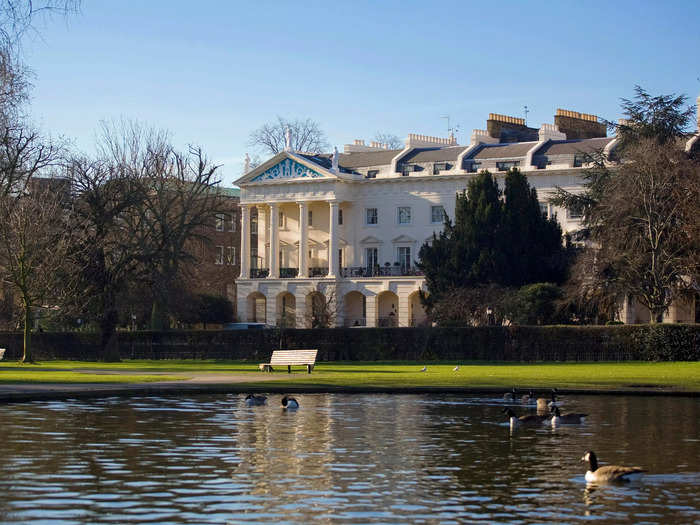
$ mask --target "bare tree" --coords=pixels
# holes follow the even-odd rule
[[[284,150],[286,142],[286,136],[289,131],[292,150],[313,153],[321,153],[330,146],[324,133],[316,122],[309,118],[303,120],[299,119],[289,120],[278,116],[276,121],[265,124],[251,133],[248,144],[258,149],[262,155],[275,155]]]
[[[0,126],[0,195],[18,194],[24,191],[32,177],[39,173],[56,164],[62,146],[46,140],[36,131],[20,125]]]
[[[64,272],[69,246],[70,228],[66,225],[62,196],[50,191],[16,197],[4,195],[0,199],[0,273],[3,282],[12,288],[20,302],[23,313],[24,345],[22,362],[33,362],[31,350],[31,335],[33,312],[38,307],[51,308],[56,306],[61,291],[65,291],[67,283]]]
[[[29,30],[34,29],[36,19],[43,16],[57,14],[64,15],[78,12],[81,2],[78,0],[0,0],[0,40],[5,44],[16,45],[24,34]]]
[[[306,306],[304,318],[306,326],[310,328],[329,328],[334,326],[338,317],[339,310],[341,306],[338,300],[336,286],[330,285],[322,292],[315,292],[311,294],[309,302]]]
[[[139,216],[135,212],[143,197],[139,176],[123,166],[102,160],[95,160],[80,155],[68,160],[67,172],[71,180],[75,194],[72,209],[71,226],[76,233],[75,241],[70,256],[79,281],[81,293],[74,295],[72,308],[98,324],[101,335],[100,358],[104,360],[119,360],[115,334],[118,316],[117,307],[117,296],[127,283],[136,278],[138,267],[136,226],[125,218]]]
[[[404,149],[404,143],[397,135],[389,133],[384,133],[378,132],[374,135],[373,140],[382,144],[386,144],[389,150],[398,149]]]

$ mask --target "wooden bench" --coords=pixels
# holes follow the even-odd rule
[[[287,366],[288,373],[291,373],[291,366],[306,366],[309,375],[314,367],[318,349],[301,349],[299,350],[274,350],[269,363],[263,363],[259,364],[260,370],[265,371],[272,372],[274,366]]]
[[[0,348],[0,360],[2,360],[4,356],[6,349],[2,348]]]

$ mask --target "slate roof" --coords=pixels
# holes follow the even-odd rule
[[[350,169],[354,168],[386,165],[390,164],[392,160],[401,150],[400,148],[396,150],[382,150],[375,152],[354,152],[349,154],[341,153],[339,155],[339,165]]]
[[[452,147],[436,148],[419,148],[401,159],[401,162],[415,162],[413,163],[428,162],[456,161],[460,153],[467,149],[467,146],[450,146]]]
[[[603,148],[615,138],[607,137],[601,138],[584,139],[560,141],[553,141],[539,149],[536,155],[572,155],[578,153],[591,153]]]
[[[522,142],[520,143],[509,143],[503,144],[483,145],[475,154],[471,154],[469,158],[476,159],[493,159],[519,157],[524,157],[527,153],[537,142]]]

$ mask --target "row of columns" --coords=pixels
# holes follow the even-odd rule
[[[279,248],[279,203],[269,203],[270,219],[269,223],[270,231],[269,270],[269,278],[278,280],[280,273]],[[329,205],[329,219],[328,278],[337,278],[338,261],[338,225],[339,205],[338,201],[327,201]],[[298,202],[299,212],[299,232],[298,277],[304,278],[308,276],[308,202]],[[250,279],[250,204],[240,204],[242,221],[241,236],[241,279]]]

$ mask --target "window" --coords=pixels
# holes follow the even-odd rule
[[[216,246],[215,257],[215,264],[219,265],[223,265],[224,261],[224,246]]]
[[[379,170],[368,170],[366,177],[367,178],[369,179],[376,178],[376,177],[379,172]]]
[[[378,223],[378,212],[377,208],[367,208],[366,211],[366,224],[369,225],[377,225]]]
[[[588,155],[584,154],[575,154],[574,157],[573,167],[581,167],[585,164],[584,163],[588,162]]]
[[[310,209],[308,212],[308,226],[312,226],[313,225],[313,221],[312,216],[313,218],[312,212]]]
[[[498,171],[507,171],[512,168],[519,166],[520,161],[505,161],[501,162],[496,162],[496,167]]]
[[[216,231],[224,231],[224,227],[226,219],[226,215],[223,213],[218,213],[216,214],[215,215],[215,227]]]
[[[283,211],[279,211],[278,217],[279,215],[279,220],[278,227],[281,229],[285,228],[284,227],[284,220],[285,218],[284,213]]]
[[[398,224],[411,224],[411,207],[397,207],[397,220]]]
[[[230,231],[232,232],[236,232],[237,230],[238,214],[234,211],[231,215],[231,220]]]
[[[439,223],[443,223],[445,218],[445,211],[443,205],[435,205],[431,207],[431,223],[435,224]]]
[[[251,262],[251,268],[256,269],[260,267],[260,261],[258,255],[258,250],[257,246],[251,246],[250,252]]]
[[[581,219],[583,216],[583,208],[581,207],[576,207],[572,208],[567,208],[567,219],[576,220]]]
[[[374,270],[378,265],[378,250],[375,246],[370,248],[365,248],[365,256],[366,268],[371,274]]]
[[[236,247],[234,246],[230,246],[227,250],[227,261],[226,261],[228,265],[236,265],[237,263],[237,258]]]
[[[407,270],[411,268],[411,258],[410,247],[397,247],[397,258],[402,271],[402,272],[406,272]]]
[[[445,171],[450,169],[451,167],[449,163],[434,163],[433,168],[433,174],[437,174],[436,175],[440,173],[440,171]]]
[[[540,202],[539,201],[539,205],[541,213],[546,217],[549,217],[549,207],[548,203]]]
[[[407,164],[402,166],[402,176],[409,176],[410,174],[411,173],[415,171],[415,166],[413,165]]]
[[[344,210],[340,209],[338,211],[338,224],[341,225],[343,224],[343,211]]]
[[[467,171],[470,173],[476,173],[479,169],[481,167],[481,163],[479,162],[471,162],[467,167]]]
[[[250,228],[251,234],[257,235],[258,233],[258,219],[257,215],[255,216],[251,216],[250,223]]]

